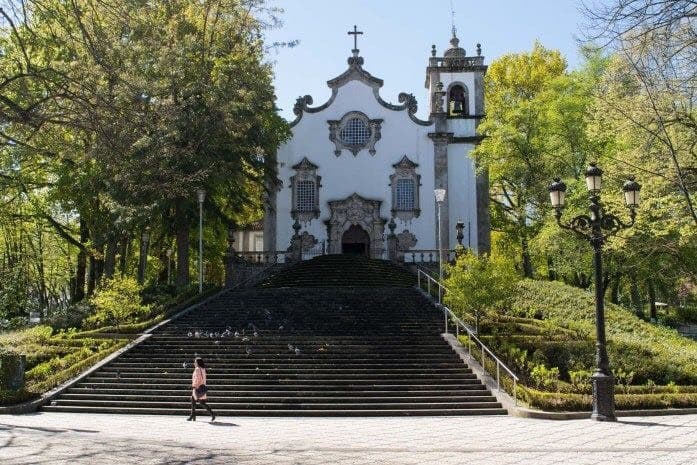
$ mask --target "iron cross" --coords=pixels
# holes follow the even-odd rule
[[[358,35],[362,35],[363,33],[362,31],[358,31],[356,25],[354,25],[354,30],[348,32],[349,35],[353,35],[354,37],[354,50],[357,50],[357,39]]]

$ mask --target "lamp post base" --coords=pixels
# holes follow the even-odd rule
[[[590,419],[597,421],[616,421],[614,405],[614,378],[612,375],[603,373],[598,371],[594,373],[591,378],[593,389],[593,412]]]

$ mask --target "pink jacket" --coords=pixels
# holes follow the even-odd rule
[[[200,386],[206,384],[206,370],[202,368],[198,367],[194,369],[192,376],[192,396],[197,399],[204,400],[206,399],[206,395],[196,396],[195,389]]]

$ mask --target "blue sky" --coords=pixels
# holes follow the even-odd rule
[[[274,0],[272,4],[283,8],[283,26],[268,33],[266,42],[300,40],[299,46],[270,52],[269,59],[274,62],[277,103],[286,119],[293,119],[292,108],[297,96],[311,94],[316,105],[323,104],[330,94],[326,81],[342,73],[354,41],[347,33],[355,23],[364,34],[360,36],[358,45],[365,62],[364,69],[386,82],[380,93],[384,99],[395,103],[400,92],[412,92],[419,102],[419,116],[425,116],[425,68],[432,44],[436,44],[439,54],[447,47],[451,28],[450,0]],[[452,0],[455,11],[455,22],[462,47],[474,55],[475,44],[480,42],[487,62],[507,53],[530,50],[536,39],[549,48],[559,49],[567,58],[571,68],[579,64],[577,37],[584,20],[579,10],[580,0]]]

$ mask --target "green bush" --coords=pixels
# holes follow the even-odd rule
[[[128,277],[119,277],[108,281],[101,286],[90,300],[90,304],[94,306],[96,312],[85,319],[86,327],[94,328],[105,325],[113,325],[117,327],[126,324],[139,322],[148,317],[151,311],[149,306],[141,304],[141,288],[135,279]]]
[[[519,279],[511,263],[503,256],[497,255],[476,254],[470,251],[466,251],[458,255],[455,265],[446,267],[448,277],[445,281],[445,285],[449,290],[445,297],[446,304],[456,313],[461,315],[466,314],[472,315],[481,312],[496,312],[509,305],[514,294],[516,281]]]

